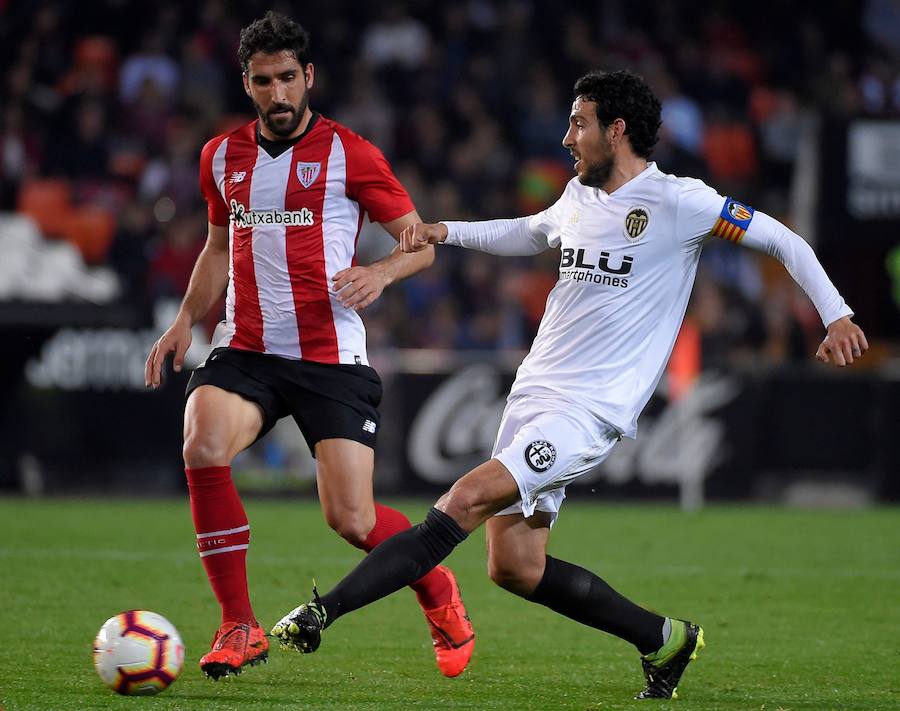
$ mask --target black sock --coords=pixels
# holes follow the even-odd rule
[[[391,536],[377,546],[342,580],[329,592],[320,599],[326,613],[326,627],[340,616],[378,600],[420,579],[447,557],[458,544],[465,540],[468,534],[448,515],[432,507],[423,523]]]
[[[612,634],[634,644],[643,655],[656,651],[662,646],[662,629],[665,618],[645,610],[622,596],[596,575],[578,566],[548,556],[544,574],[535,591],[526,599],[543,605],[578,622]]]

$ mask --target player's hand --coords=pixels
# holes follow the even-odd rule
[[[421,251],[426,248],[428,244],[438,244],[442,242],[446,239],[448,232],[448,228],[442,223],[427,224],[423,223],[417,223],[402,230],[399,241],[401,250],[406,253],[412,253]]]
[[[176,372],[180,372],[182,368],[185,354],[190,346],[192,339],[190,320],[178,318],[153,346],[151,350],[145,365],[145,387],[158,388],[161,382],[161,372],[163,364],[169,353],[174,353],[173,367]]]
[[[839,319],[828,325],[827,334],[817,350],[816,355],[817,360],[826,363],[832,363],[837,366],[842,367],[853,363],[855,358],[861,357],[869,348],[864,332],[846,316]]]
[[[336,293],[337,298],[344,306],[358,311],[373,303],[381,294],[390,281],[384,271],[374,266],[355,266],[337,272],[333,278],[333,289]]]

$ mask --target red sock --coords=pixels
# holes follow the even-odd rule
[[[376,520],[375,525],[363,543],[362,547],[367,553],[384,540],[395,534],[412,527],[409,519],[400,511],[375,502]],[[410,586],[415,592],[420,606],[426,610],[432,609],[450,603],[452,592],[450,581],[435,568]]]
[[[197,536],[197,547],[212,589],[222,609],[222,620],[243,622],[255,624],[255,618],[250,604],[246,571],[246,553],[249,545],[250,533],[247,517],[231,478],[231,471],[229,466],[186,469],[192,515]]]

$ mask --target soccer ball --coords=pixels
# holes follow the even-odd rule
[[[107,620],[100,629],[94,641],[93,655],[95,668],[102,681],[120,695],[150,695],[159,693],[173,683],[182,669],[184,658],[184,648],[180,635],[174,626],[160,614],[147,611],[134,610],[121,613]]]

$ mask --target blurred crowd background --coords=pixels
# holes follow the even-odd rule
[[[890,0],[743,3],[720,0],[683,0],[568,2],[462,0],[456,3],[311,0],[301,3],[255,1],[0,0],[0,211],[33,215],[51,265],[49,281],[31,277],[14,289],[11,266],[0,301],[76,300],[130,305],[151,324],[153,304],[163,297],[180,298],[205,238],[206,212],[197,184],[199,150],[209,138],[255,117],[242,87],[236,52],[240,28],[272,7],[291,16],[311,31],[316,80],[311,106],[371,139],[384,151],[425,219],[482,219],[535,213],[554,201],[571,174],[571,159],[561,147],[575,80],[589,69],[631,68],[646,77],[662,100],[664,124],[653,158],[664,172],[701,178],[719,190],[771,214],[814,240],[815,234],[802,212],[805,172],[799,169],[809,124],[825,117],[900,117],[900,3]],[[511,261],[448,248],[430,270],[387,290],[382,300],[364,312],[371,348],[485,349],[528,348],[556,275],[558,254]],[[808,360],[823,332],[817,314],[779,266],[767,258],[725,243],[708,246],[688,317],[705,365]],[[361,262],[383,255],[393,241],[374,226],[361,239]],[[81,286],[57,284],[66,268],[79,273]]]

